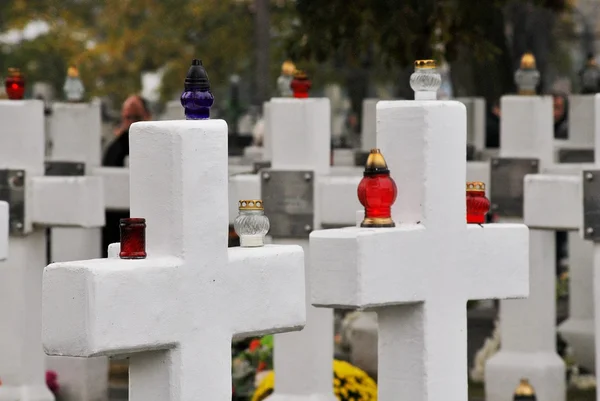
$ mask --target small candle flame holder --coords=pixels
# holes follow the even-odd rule
[[[147,257],[146,248],[146,238],[145,234],[146,228],[146,220],[143,218],[125,218],[120,220],[120,235],[121,239],[120,246],[120,252],[119,257],[122,259],[143,259]]]

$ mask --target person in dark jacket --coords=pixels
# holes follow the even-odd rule
[[[131,95],[123,104],[121,114],[121,123],[115,131],[116,137],[106,150],[103,157],[102,165],[106,167],[125,167],[125,161],[129,154],[129,129],[132,123],[143,121],[147,121],[151,119],[151,115],[147,101],[140,96],[136,95]],[[129,218],[129,211],[125,212],[117,211],[105,211],[106,224],[103,229],[102,238],[102,251],[103,257],[107,257],[107,248],[110,243],[120,242],[120,233],[119,224],[120,218]]]
[[[554,127],[554,139],[568,139],[568,97],[561,93],[553,93],[553,105]]]
[[[501,113],[499,100],[498,99],[493,102],[491,107],[488,112],[486,118],[486,148],[499,148],[500,144],[500,119]]]

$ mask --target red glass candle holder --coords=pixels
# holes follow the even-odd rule
[[[5,88],[8,98],[12,100],[20,100],[24,98],[25,88],[25,80],[19,69],[13,68],[8,68],[8,75],[5,80]]]
[[[121,240],[120,245],[120,253],[119,255],[121,259],[141,259],[146,258],[145,241],[146,222],[144,218],[125,218],[120,220],[120,236]]]
[[[365,217],[361,224],[361,227],[394,227],[395,224],[391,217],[391,208],[395,201],[397,196],[397,188],[394,180],[391,178],[390,173],[384,158],[379,149],[372,149],[368,157],[362,179],[358,187],[357,192],[360,203],[365,207]]]
[[[308,78],[305,72],[298,69],[294,74],[294,78],[291,82],[290,87],[292,89],[294,98],[308,98],[309,94],[312,84]]]
[[[485,218],[490,209],[490,201],[485,195],[485,184],[482,182],[468,182],[466,186],[466,199],[467,221],[468,224],[481,224],[485,223]]]

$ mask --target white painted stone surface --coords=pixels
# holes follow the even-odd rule
[[[130,132],[131,216],[147,218],[146,235],[148,258],[142,260],[100,259],[52,264],[44,270],[43,305],[43,328],[44,348],[48,354],[84,357],[104,355],[130,355],[130,401],[191,401],[199,397],[215,400],[229,400],[231,396],[231,340],[234,335],[255,335],[301,329],[306,319],[303,251],[299,246],[267,246],[259,248],[227,248],[227,124],[221,120],[199,121],[170,121],[135,123]]]
[[[486,114],[486,103],[484,98],[476,97],[460,97],[455,99],[464,104],[467,110],[467,144],[473,144],[478,151],[485,149],[486,129],[485,122]]]
[[[54,103],[52,114],[49,118],[49,135],[52,141],[49,159],[55,161],[80,162],[85,164],[85,173],[90,174],[101,165],[101,115],[100,104],[74,103]],[[108,377],[109,363],[106,357],[89,358],[47,357],[47,368],[56,372],[59,378],[61,401],[108,401]],[[102,239],[101,228],[57,227],[51,229],[51,262],[94,259],[101,257],[101,247]],[[79,199],[81,203],[87,205],[92,213],[101,213],[97,217],[104,221],[105,196],[88,199]],[[95,178],[96,185],[104,185],[103,178]],[[45,207],[51,212],[57,210],[48,202]],[[81,197],[89,197],[91,191],[81,191]],[[67,193],[58,193],[59,203],[64,196],[72,196]],[[50,215],[54,218],[61,217],[60,221],[66,221],[65,216]],[[71,213],[70,209],[62,211],[67,214]],[[50,195],[57,193],[53,190]],[[58,210],[62,209],[58,203]]]
[[[263,116],[264,120],[263,143],[263,160],[272,160],[272,130],[270,120],[271,122],[271,101],[263,102]]]
[[[539,174],[525,176],[524,182],[524,222],[528,227],[555,230],[579,230],[582,223],[583,210],[581,176],[566,176]]]
[[[8,246],[9,224],[9,207],[7,202],[0,201],[0,261],[5,260],[8,256]]]
[[[376,147],[376,106],[379,99],[368,98],[363,100],[362,109],[361,134],[361,149],[364,151],[369,151]]]
[[[595,133],[600,127],[597,128],[597,120],[595,108],[595,95],[570,95],[568,111],[569,118],[568,122],[569,126],[569,137],[567,141],[562,141],[561,147],[570,148],[593,148],[594,144],[594,139]]]
[[[0,135],[0,168],[25,169],[25,202],[24,235],[9,237],[10,256],[0,264],[0,304],[12,306],[5,309],[0,327],[0,400],[5,401],[50,401],[54,399],[45,382],[45,359],[41,344],[41,300],[42,268],[46,263],[46,249],[45,232],[37,228],[38,225],[71,225],[91,227],[98,227],[104,224],[103,206],[101,202],[103,195],[101,181],[94,177],[44,177],[44,147],[45,141],[43,103],[39,101],[0,101],[0,120],[11,122],[10,135]]]
[[[272,138],[272,164],[273,168],[289,170],[313,170],[318,174],[328,174],[330,170],[331,118],[329,99],[323,98],[294,99],[290,98],[273,98],[271,102],[270,128],[273,133]]]
[[[458,102],[403,101],[397,102],[380,102],[377,107],[377,141],[399,189],[399,198],[392,208],[392,216],[398,225],[394,228],[374,229],[354,227],[335,230],[316,231],[311,234],[310,279],[312,304],[326,307],[375,308],[378,313],[379,329],[379,359],[378,382],[379,397],[382,401],[396,399],[401,388],[403,398],[420,400],[467,399],[467,369],[466,300],[526,296],[528,292],[528,228],[523,225],[467,225],[465,213],[466,151],[466,109]]]
[[[274,365],[276,373],[275,382],[275,391],[268,399],[272,401],[335,401],[332,379],[332,367],[334,351],[334,331],[333,312],[329,310],[319,310],[309,304],[307,295],[307,315],[306,326],[301,332],[275,335]],[[285,99],[277,98],[271,100],[271,126],[273,143],[272,164],[273,170],[311,170],[315,172],[316,183],[330,172],[331,113],[329,99],[323,98],[295,99]],[[313,228],[321,224],[321,212],[318,202],[321,196],[319,185],[315,185],[314,198],[315,204]],[[287,239],[273,238],[274,243],[285,244],[301,244],[308,254],[308,241],[304,239]],[[311,290],[307,279],[306,295],[310,294]]]
[[[101,139],[102,133],[100,104],[84,103],[54,103],[52,107],[52,115],[48,117],[49,134],[52,144],[49,159],[55,161],[83,162],[88,166],[97,166],[101,164]]]
[[[555,233],[545,226],[543,230],[534,229],[530,230],[529,276],[530,294],[527,299],[500,301],[500,329],[501,347],[498,353],[488,360],[485,369],[485,388],[487,401],[509,401],[520,378],[527,376],[540,399],[555,401],[564,401],[566,396],[564,362],[556,352],[555,257]],[[502,117],[500,157],[539,158],[541,171],[553,164],[554,153],[553,120],[553,103],[551,96],[504,96],[501,100]],[[531,194],[525,192],[527,219],[531,218],[535,226],[549,224],[564,224],[572,215],[562,216],[563,222],[556,211],[545,208],[551,201],[534,197],[549,186],[543,179],[527,177],[525,181],[528,185],[534,183],[538,186]],[[570,190],[554,201],[573,201],[573,182],[559,180],[559,187]],[[532,211],[531,205],[537,203],[540,211]],[[541,217],[545,213],[546,221]]]

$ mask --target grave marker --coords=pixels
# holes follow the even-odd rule
[[[147,219],[147,258],[138,260],[102,259],[53,264],[46,268],[44,274],[44,321],[43,328],[44,348],[48,354],[84,357],[103,355],[130,355],[129,401],[191,401],[199,397],[214,400],[231,400],[231,340],[234,335],[245,336],[299,329],[306,323],[303,250],[297,246],[268,246],[257,248],[227,248],[227,124],[220,120],[146,122],[133,124],[130,133],[131,214]]]
[[[0,261],[5,260],[8,255],[8,245],[9,223],[9,207],[8,202],[0,201]]]
[[[416,77],[411,83],[416,90],[415,101],[379,102],[377,108],[378,120],[377,144],[386,158],[398,188],[398,199],[391,209],[396,228],[353,228],[319,231],[311,233],[310,278],[312,304],[323,307],[367,308],[377,310],[379,317],[379,367],[378,376],[379,398],[383,401],[397,398],[400,390],[403,398],[416,400],[467,399],[467,365],[466,300],[526,296],[528,292],[528,229],[523,225],[467,225],[465,209],[466,157],[466,111],[463,104],[447,101],[429,102],[434,96],[437,83],[423,77]],[[426,68],[430,65],[417,64]]]
[[[46,263],[46,242],[44,226],[66,226],[99,227],[104,224],[104,217],[102,200],[104,195],[101,180],[94,177],[54,177],[44,176],[44,106],[42,101],[10,101],[0,101],[0,119],[10,126],[5,135],[0,135],[0,197],[10,204],[10,221],[9,258],[0,264],[0,304],[12,306],[5,308],[0,326],[0,400],[12,401],[16,399],[23,401],[51,401],[55,399],[46,386],[45,379],[45,358],[41,344],[41,316],[42,268]]]
[[[504,300],[500,302],[500,332],[501,346],[499,352],[490,358],[485,367],[485,388],[487,401],[508,401],[516,383],[523,377],[528,378],[542,400],[563,401],[566,395],[564,362],[556,352],[555,262],[555,232],[547,229],[553,225],[560,228],[571,223],[560,219],[568,220],[567,212],[560,216],[547,216],[546,223],[541,224],[539,216],[531,215],[529,202],[540,202],[533,192],[525,196],[525,178],[554,166],[553,102],[552,96],[535,96],[534,89],[539,75],[535,69],[535,60],[528,53],[522,58],[521,68],[516,75],[517,84],[521,90],[519,96],[504,96],[501,100],[502,117],[500,157],[491,161],[504,166],[506,171],[504,183],[492,171],[493,190],[492,201],[501,221],[514,222],[523,222],[524,210],[528,211],[528,221],[534,228],[530,231],[529,256],[530,292],[529,298],[521,300]],[[553,197],[563,200],[573,192],[567,191],[568,181],[559,180],[557,188],[563,189]],[[538,205],[539,210],[550,210]],[[556,210],[550,214],[558,215]],[[553,202],[549,199],[542,202]]]
[[[69,175],[78,176],[89,175],[100,170],[101,142],[101,112],[99,103],[53,103],[52,113],[48,118],[49,135],[52,143],[46,167],[46,175],[63,176]],[[109,366],[108,359],[104,357],[87,359],[63,357],[47,357],[47,368],[57,372],[60,383],[62,401],[101,401],[108,399],[108,374]],[[101,257],[102,228],[57,227],[51,229],[50,254],[50,263],[57,261],[64,262],[68,261],[92,259]],[[104,183],[108,183],[112,178],[104,178]]]

